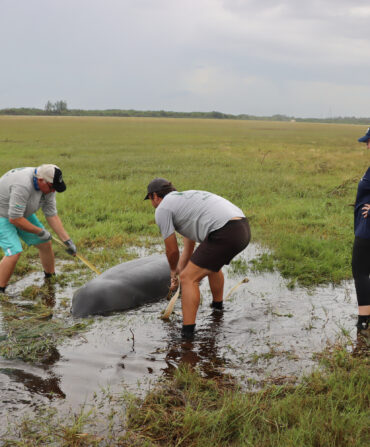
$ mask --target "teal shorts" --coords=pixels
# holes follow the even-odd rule
[[[42,240],[35,234],[27,232],[18,228],[14,225],[9,222],[9,219],[0,216],[0,246],[3,250],[6,256],[10,256],[14,255],[23,251],[21,242],[21,238],[28,246],[33,245],[37,245],[46,241]],[[45,227],[42,224],[38,219],[35,214],[33,214],[26,218],[32,224],[41,228],[41,229]]]

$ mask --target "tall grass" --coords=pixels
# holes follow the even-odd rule
[[[368,165],[368,158],[364,146],[356,142],[363,130],[362,126],[326,124],[175,119],[74,117],[0,117],[0,139],[1,173],[17,166],[36,166],[47,161],[61,166],[68,188],[66,192],[58,195],[59,212],[69,232],[81,250],[90,249],[92,260],[103,269],[129,257],[126,248],[132,245],[146,244],[158,235],[151,206],[143,200],[148,182],[157,175],[169,178],[178,189],[205,189],[224,196],[242,208],[250,220],[253,239],[273,249],[273,262],[283,275],[306,285],[338,281],[350,277],[353,210],[350,204],[354,202],[357,183]],[[91,250],[94,246],[105,249],[94,254]]]

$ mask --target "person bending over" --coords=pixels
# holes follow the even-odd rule
[[[182,307],[183,321],[182,334],[186,339],[193,336],[200,299],[199,282],[207,275],[213,299],[212,307],[222,309],[223,305],[223,298],[224,278],[221,268],[247,247],[250,241],[250,230],[248,222],[242,210],[224,198],[206,191],[192,190],[178,192],[171,182],[163,178],[156,178],[148,184],[146,199],[150,199],[152,205],[155,209],[155,219],[164,240],[166,253],[171,273],[171,290],[176,290],[178,274],[180,279],[182,295]],[[175,231],[183,236],[184,244],[183,250],[180,257]],[[194,250],[197,241],[200,245]]]
[[[69,254],[76,255],[77,250],[75,245],[65,230],[57,213],[55,191],[62,192],[66,190],[66,186],[63,180],[62,173],[58,166],[51,164],[44,164],[36,168],[30,167],[12,169],[0,178],[0,245],[5,254],[0,263],[0,293],[4,293],[22,251],[21,239],[28,245],[34,245],[38,248],[41,261],[46,278],[55,274],[54,254],[52,249],[51,236],[34,213],[41,207],[49,225],[64,243]]]

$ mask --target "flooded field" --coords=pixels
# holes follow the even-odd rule
[[[356,300],[353,282],[347,282],[338,287],[326,286],[310,290],[297,287],[291,291],[278,273],[255,274],[250,272],[238,275],[230,267],[224,268],[226,293],[246,275],[250,281],[240,286],[225,304],[224,312],[215,311],[210,308],[211,297],[207,281],[201,283],[202,301],[198,314],[196,339],[191,342],[183,342],[179,336],[181,325],[180,299],[168,323],[158,318],[168,302],[163,301],[123,313],[104,317],[96,317],[88,330],[66,341],[53,349],[53,355],[43,364],[33,364],[0,358],[0,416],[2,421],[17,419],[23,414],[43,404],[49,404],[63,411],[76,410],[83,404],[89,405],[95,396],[109,389],[111,393],[120,393],[123,386],[138,394],[144,393],[159,378],[169,375],[183,361],[199,368],[204,376],[213,377],[227,372],[237,377],[245,387],[256,389],[265,383],[294,382],[318,364],[315,355],[339,337],[345,337],[356,346]],[[50,304],[55,308],[55,315],[62,311],[66,298],[71,298],[74,288],[56,286]],[[14,296],[19,295],[22,289],[31,284],[42,284],[43,279],[40,273],[34,273],[9,287],[9,293]],[[238,258],[247,262],[263,251],[253,244]],[[0,310],[0,335],[3,330]],[[1,424],[0,437],[5,428],[5,424]]]

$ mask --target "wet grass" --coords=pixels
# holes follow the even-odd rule
[[[111,412],[105,416],[105,430],[103,434],[93,425],[100,419],[98,406],[89,411],[82,410],[62,421],[54,411],[48,410],[41,411],[39,415],[26,417],[14,427],[10,427],[4,446],[54,445],[63,446],[86,446],[175,447],[237,447],[284,447],[288,446],[323,447],[366,447],[369,439],[369,396],[370,386],[368,357],[354,357],[341,347],[336,347],[321,355],[322,368],[305,377],[299,385],[270,385],[255,393],[244,393],[230,376],[225,376],[211,380],[203,378],[197,371],[185,366],[180,367],[172,378],[158,385],[142,400],[126,394],[109,401]],[[125,419],[122,408],[127,408]]]
[[[260,270],[276,268],[294,284],[313,285],[328,282],[336,283],[351,276],[350,263],[352,239],[353,209],[349,205],[354,202],[357,183],[369,163],[364,146],[357,143],[357,136],[363,132],[362,126],[326,124],[174,119],[74,117],[2,117],[0,119],[0,152],[3,172],[16,166],[38,165],[44,162],[54,162],[62,167],[68,187],[66,193],[58,195],[59,212],[66,227],[82,254],[102,271],[110,267],[133,257],[128,247],[150,245],[160,240],[151,205],[143,201],[147,183],[155,176],[169,177],[179,189],[205,189],[222,195],[241,207],[250,219],[253,240],[273,250],[270,259],[258,259],[253,267]],[[18,263],[17,272],[22,275],[31,267],[27,261]],[[29,248],[23,258],[35,259],[36,251]],[[68,255],[59,249],[56,256],[66,259]]]
[[[70,318],[64,317],[55,317],[53,309],[50,307],[48,286],[41,287],[31,286],[24,291],[24,295],[30,302],[13,302],[12,299],[4,295],[0,297],[0,309],[2,314],[3,330],[0,336],[0,356],[9,359],[20,359],[27,362],[36,363],[53,363],[55,356],[59,356],[57,349],[57,345],[67,338],[72,337],[88,328],[92,320],[86,320],[76,323]]]
[[[337,350],[330,359],[326,372],[316,372],[295,387],[289,385],[268,387],[257,393],[242,393],[237,388],[231,389],[229,384],[204,379],[192,371],[185,369],[178,372],[171,384],[166,384],[160,391],[156,390],[148,395],[143,402],[138,403],[129,409],[128,423],[131,431],[128,445],[144,445],[143,440],[154,446],[239,446],[294,446],[301,445],[306,447],[331,446],[365,446],[368,440],[369,394],[368,369],[365,364],[353,358],[342,350]]]

